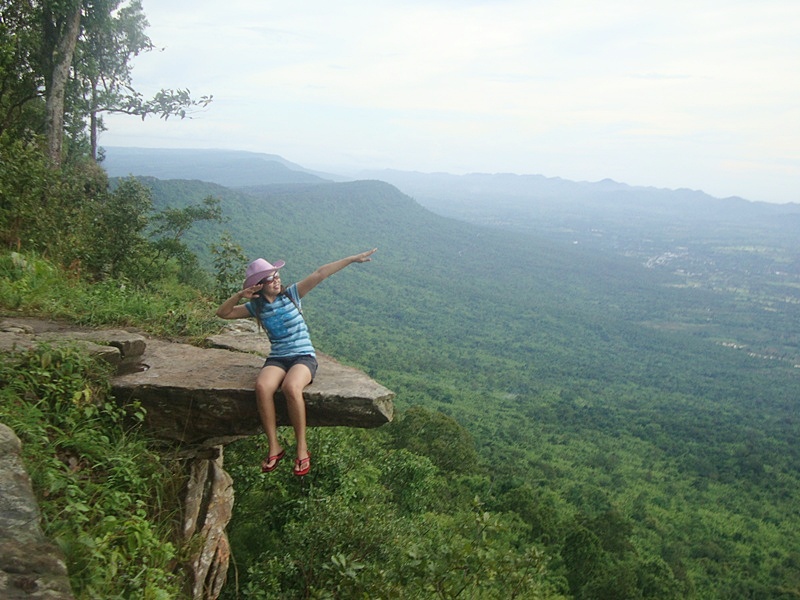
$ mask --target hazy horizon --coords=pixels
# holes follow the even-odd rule
[[[143,1],[150,39],[161,50],[141,55],[133,60],[133,87],[148,97],[163,87],[189,89],[194,97],[214,95],[212,105],[184,120],[105,115],[108,130],[99,137],[102,146],[229,149],[275,154],[309,169],[333,172],[383,169],[460,174],[473,172],[535,174],[577,181],[613,180],[635,186],[701,190],[715,197],[739,196],[753,201],[800,202],[800,162],[795,145],[800,136],[800,83],[794,75],[800,68],[800,4],[787,0],[724,2],[718,0],[655,2],[643,5],[615,0],[600,4],[583,0],[535,4],[523,0],[415,1],[404,3],[354,1],[341,6],[317,1],[295,5],[231,0],[223,9],[208,0]]]

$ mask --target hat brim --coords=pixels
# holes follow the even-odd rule
[[[264,278],[274,273],[284,266],[285,262],[282,260],[278,260],[273,264],[272,268],[257,272],[249,276],[243,283],[242,290],[255,285]]]

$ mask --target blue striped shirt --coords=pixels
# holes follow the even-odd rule
[[[286,294],[281,294],[271,303],[265,300],[253,300],[244,304],[251,315],[259,319],[267,333],[271,346],[270,357],[290,357],[302,355],[308,355],[315,356],[315,351],[311,342],[309,332],[303,316],[298,308],[301,304],[296,285],[293,284],[286,289]],[[287,295],[291,295],[291,300]]]

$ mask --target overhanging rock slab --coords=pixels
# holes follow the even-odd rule
[[[160,438],[182,443],[211,445],[262,432],[257,410],[254,389],[255,380],[265,357],[250,353],[214,348],[209,349],[149,339],[141,361],[141,371],[117,376],[112,381],[113,394],[124,402],[139,401],[147,410],[146,425],[153,434]],[[358,370],[341,364],[326,355],[318,355],[319,367],[315,381],[304,391],[308,426],[343,426],[369,428],[383,425],[392,419],[394,394]],[[284,398],[279,392],[275,398],[279,424],[289,425]]]
[[[197,445],[215,445],[262,432],[255,399],[254,384],[269,349],[265,334],[259,333],[253,321],[233,321],[227,324],[227,331],[206,340],[215,348],[204,348],[147,337],[139,333],[119,329],[98,330],[75,327],[65,323],[17,317],[0,319],[0,353],[24,350],[38,343],[80,343],[117,367],[117,374],[112,380],[112,392],[122,406],[137,400],[147,411],[145,424],[154,436],[167,441]],[[304,392],[308,426],[340,426],[368,428],[382,425],[392,420],[394,394],[358,370],[341,364],[329,356],[318,354],[319,367],[315,380]],[[279,425],[289,425],[284,399],[280,392],[275,396]]]

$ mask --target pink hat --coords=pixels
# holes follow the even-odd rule
[[[246,278],[243,285],[243,289],[256,285],[259,281],[281,268],[286,264],[283,260],[278,260],[274,265],[262,258],[259,258],[249,264],[246,270]]]

